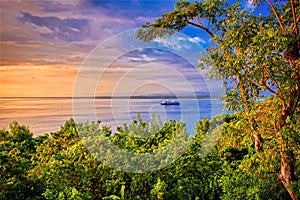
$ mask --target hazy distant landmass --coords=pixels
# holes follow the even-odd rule
[[[25,97],[19,96],[21,97],[14,96],[16,97],[0,97],[0,99],[31,99],[29,98],[36,99],[88,99],[139,99],[221,99],[222,94],[212,93],[214,94],[210,94],[207,92],[203,92],[197,91],[194,93],[180,93],[176,95],[175,93],[171,92],[166,92],[162,93],[158,92],[151,93],[143,92],[134,93],[131,95],[114,94],[110,95],[99,95],[95,94],[94,96],[90,95],[86,96],[55,96],[34,96],[30,97],[30,96]]]
[[[221,99],[221,97],[219,96],[211,96],[207,95],[195,96],[183,96],[165,95],[139,95],[135,96],[84,96],[76,97],[68,96],[48,97],[0,97],[0,99],[82,99],[86,98],[88,99],[92,98],[97,99]]]
[[[114,96],[108,97],[110,96],[104,97],[102,96],[98,97],[94,97],[97,98],[101,99],[103,98],[120,99],[212,99],[210,98],[217,99],[221,99],[221,97],[213,97],[206,95],[208,96],[170,96],[166,95],[162,96],[150,96],[143,95],[139,96]]]

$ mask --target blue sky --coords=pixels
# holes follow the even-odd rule
[[[115,44],[112,40],[113,36],[124,31],[132,30],[149,21],[150,22],[173,9],[175,1],[102,1],[73,0],[55,1],[32,1],[22,0],[18,1],[10,0],[1,2],[1,92],[0,96],[72,96],[78,72],[84,62],[95,48],[102,48],[101,44],[110,42],[115,45],[110,45],[111,51],[106,51],[102,58],[114,56],[119,58],[118,65],[114,68],[132,69],[131,64],[137,62],[141,65],[147,64],[160,65],[163,72],[163,66],[177,68],[181,74],[188,65],[176,55],[161,51],[160,56],[150,51],[136,51],[132,41],[120,41]],[[209,43],[208,36],[194,28],[190,27],[181,32],[191,38],[182,41],[179,36],[177,42],[189,44],[196,44],[201,47],[206,47]],[[112,87],[102,87],[98,85],[94,95],[107,95],[111,93]],[[196,92],[202,91],[200,83],[198,89],[195,83],[199,83],[196,72],[192,74],[185,75],[191,80]],[[121,62],[120,49],[125,45],[131,45],[130,52],[122,57],[127,57],[126,61]],[[103,80],[108,85],[121,78],[119,74]],[[139,73],[137,79],[144,79],[149,82],[149,74]],[[162,40],[155,43],[165,46],[169,45],[167,40]],[[251,1],[246,1],[244,5],[251,9]],[[166,73],[164,77],[174,83],[174,77],[168,77]],[[178,91],[185,91],[183,87],[178,83]],[[102,61],[98,62],[97,68],[101,68]],[[150,95],[158,91],[149,91]],[[134,81],[133,76],[129,81]]]

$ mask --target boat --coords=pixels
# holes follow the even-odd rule
[[[173,101],[165,100],[167,101],[163,101],[162,100],[161,105],[180,105],[180,103],[176,100],[171,100]]]

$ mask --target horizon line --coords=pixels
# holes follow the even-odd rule
[[[169,99],[167,98],[174,99],[220,99],[223,97],[219,96],[199,95],[198,96],[184,95],[179,96],[169,95],[153,95],[147,96],[149,95],[144,95],[126,96],[127,95],[121,96],[112,96],[105,95],[101,96],[80,96],[76,97],[72,96],[39,96],[41,97],[33,96],[14,96],[8,97],[10,96],[4,97],[0,97],[0,99],[15,99],[19,98],[30,99],[28,98],[36,99],[40,98],[41,100],[42,98],[47,99],[45,98],[52,99],[58,98],[65,99],[88,99],[92,98],[97,99]]]

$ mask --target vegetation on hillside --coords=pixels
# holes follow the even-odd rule
[[[297,171],[298,167],[296,164],[299,152],[299,135],[300,131],[297,125],[299,118],[300,78],[300,37],[299,32],[300,10],[300,2],[292,0],[285,1],[257,0],[252,1],[256,7],[269,6],[269,11],[259,15],[243,6],[243,1],[207,0],[196,2],[182,0],[175,4],[174,10],[163,15],[152,24],[148,23],[136,32],[136,37],[145,41],[150,41],[158,37],[165,37],[183,29],[187,26],[194,26],[211,37],[211,46],[207,48],[207,55],[201,58],[202,62],[200,66],[204,67],[207,65],[211,66],[211,76],[223,80],[226,91],[225,99],[228,103],[228,109],[234,109],[243,112],[244,126],[243,132],[238,133],[233,130],[230,134],[236,133],[236,137],[248,140],[255,140],[256,158],[260,160],[259,165],[277,169],[278,178],[294,200],[300,199],[295,188],[299,188],[297,181]],[[280,158],[280,163],[263,163],[263,161],[269,162],[274,155]],[[264,97],[267,91],[269,98]],[[258,102],[258,99],[263,99],[263,102]]]
[[[11,124],[10,130],[0,130],[0,139],[0,199],[7,199],[233,199],[290,199],[289,195],[278,179],[278,171],[280,167],[280,155],[271,148],[265,149],[264,153],[257,154],[253,140],[248,140],[247,121],[241,112],[225,116],[225,121],[222,127],[222,134],[217,136],[219,138],[216,144],[205,157],[201,155],[206,138],[218,133],[208,131],[212,122],[207,119],[199,120],[195,129],[195,135],[189,136],[184,131],[180,133],[176,130],[182,126],[182,122],[171,121],[164,123],[162,128],[158,133],[146,138],[131,135],[134,129],[138,128],[142,129],[148,126],[147,122],[133,122],[129,125],[120,127],[115,134],[111,134],[111,130],[107,127],[103,127],[97,122],[75,124],[74,120],[67,121],[59,131],[46,135],[34,137],[28,128],[15,122]],[[131,173],[109,167],[94,154],[83,144],[89,141],[83,131],[89,130],[90,142],[101,148],[99,141],[103,140],[103,136],[120,148],[133,152],[154,152],[162,148],[174,138],[177,134],[181,134],[177,142],[186,143],[190,138],[192,141],[184,153],[176,160],[168,165],[153,171]],[[276,147],[276,139],[271,137],[264,140],[269,146]],[[170,155],[159,160],[161,165],[174,155]],[[295,130],[300,128],[299,123],[292,126]],[[300,166],[298,153],[295,165]],[[124,161],[124,157],[114,158],[119,161]],[[297,178],[300,174],[300,170],[296,170]],[[293,188],[296,193],[300,192],[298,188]]]

